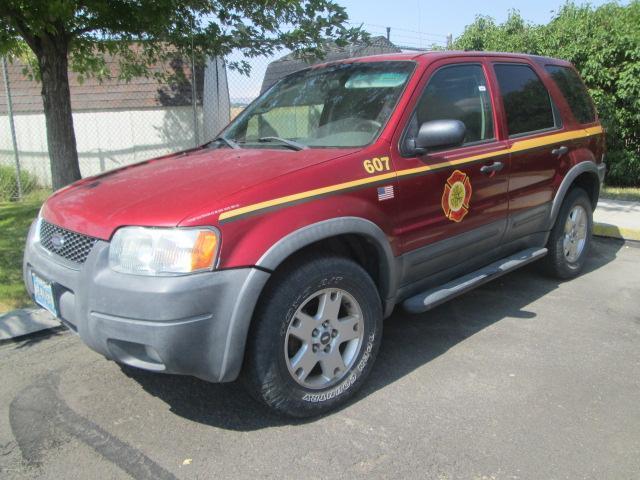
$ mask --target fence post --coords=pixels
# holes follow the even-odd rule
[[[192,102],[193,120],[194,134],[194,138],[195,148],[200,144],[199,137],[197,114],[197,104],[196,69],[194,52],[193,29],[194,27],[192,18],[191,23],[191,72]]]
[[[10,89],[6,57],[2,56],[2,65],[5,88],[5,92],[7,100],[7,109],[8,117],[12,139],[14,154],[16,173],[16,179],[18,199],[22,199],[22,191],[21,176],[19,156],[13,113],[11,93]]]
[[[192,60],[192,111],[193,115],[194,137],[194,141],[196,148],[199,144],[199,131],[197,109],[197,101],[196,78],[195,65],[193,59]]]

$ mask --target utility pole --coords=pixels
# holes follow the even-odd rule
[[[20,166],[19,155],[16,134],[13,113],[11,93],[9,84],[9,80],[6,57],[2,56],[2,65],[6,96],[7,100],[7,110],[13,146],[16,174],[16,182],[18,199],[22,199],[21,171]]]
[[[447,50],[451,50],[452,48],[453,40],[453,36],[451,33],[447,35],[446,40],[446,48]]]
[[[391,27],[386,27],[386,36],[388,41],[390,41],[390,35]]]

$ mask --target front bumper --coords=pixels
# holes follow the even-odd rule
[[[115,272],[108,265],[108,243],[101,240],[96,243],[83,265],[74,264],[45,250],[34,238],[35,221],[28,236],[23,267],[25,284],[29,294],[33,296],[32,272],[54,284],[54,296],[61,321],[80,336],[90,348],[115,361],[152,371],[191,375],[213,382],[233,381],[241,370],[247,333],[257,299],[269,276],[267,272],[253,268],[243,268],[170,277],[152,277],[128,275]]]

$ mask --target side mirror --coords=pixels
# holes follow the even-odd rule
[[[466,133],[466,128],[464,123],[458,120],[433,120],[422,124],[414,140],[414,150],[415,154],[420,155],[424,154],[429,150],[438,148],[455,147],[463,144]]]

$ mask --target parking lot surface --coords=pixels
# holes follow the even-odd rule
[[[383,346],[367,385],[346,408],[325,417],[301,422],[276,417],[249,398],[238,384],[213,385],[191,378],[154,374],[116,365],[86,348],[75,335],[67,332],[0,346],[0,478],[116,478],[162,479],[181,478],[335,478],[370,477],[464,479],[638,478],[640,474],[640,247],[609,240],[595,240],[585,274],[564,284],[544,277],[534,265],[504,277],[425,314],[413,317],[398,311],[385,323]]]

